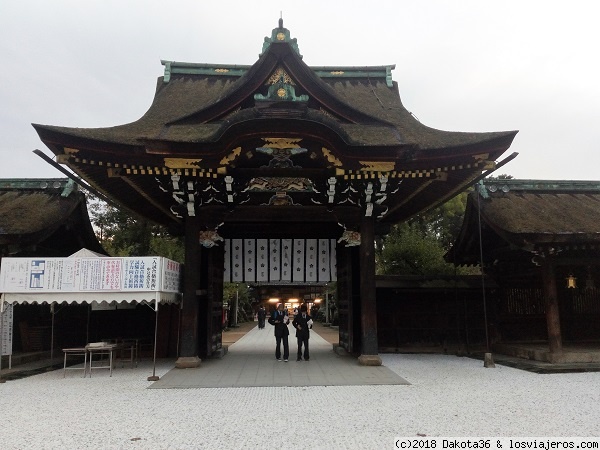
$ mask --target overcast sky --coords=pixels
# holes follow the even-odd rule
[[[515,150],[520,155],[498,171],[518,178],[600,180],[600,25],[600,2],[571,0],[466,1],[402,0],[355,1],[169,0],[156,1],[98,0],[0,0],[0,178],[64,177],[31,151],[38,148],[52,155],[38,138],[31,123],[78,127],[109,127],[137,120],[146,112],[153,98],[157,78],[164,72],[160,60],[202,63],[253,64],[261,51],[263,40],[275,28],[282,10],[285,26],[296,40],[307,65],[396,65],[393,75],[405,107],[427,126],[450,131],[491,131],[520,130],[505,157]]]

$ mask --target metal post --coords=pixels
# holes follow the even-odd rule
[[[156,364],[157,344],[157,340],[158,318],[158,310],[159,304],[157,298],[155,305],[155,333],[154,340],[153,363],[153,374],[146,379],[149,381],[158,381],[159,379],[155,372]]]
[[[236,295],[234,307],[233,312],[233,327],[237,327],[238,325],[238,315],[239,295],[239,285],[236,285]]]
[[[330,325],[329,314],[329,310],[328,299],[329,295],[327,290],[325,293],[325,309],[326,307],[325,316],[325,325],[328,326]]]
[[[50,310],[52,318],[51,321],[51,366],[53,366],[53,361],[54,341],[54,327],[55,317],[54,302],[50,304]]]
[[[4,302],[0,297],[0,383],[5,383],[6,380],[2,379],[1,373],[2,371],[2,360],[3,338],[3,322],[4,306]]]
[[[480,254],[481,277],[484,319],[486,347],[486,351],[484,354],[484,367],[489,368],[495,368],[495,365],[492,354],[490,350],[490,346],[488,329],[487,306],[485,286],[485,279],[483,255],[482,240],[481,217],[481,207],[480,203],[482,192],[481,194],[481,189],[483,186],[483,180],[480,180],[478,185],[476,185],[475,192],[477,199],[478,221],[479,246]]]
[[[90,323],[91,305],[91,301],[87,306],[87,313],[86,332],[86,344],[89,343],[89,333]]]

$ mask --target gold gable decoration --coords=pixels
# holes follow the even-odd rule
[[[223,158],[220,162],[221,165],[228,165],[236,159],[241,153],[241,147],[235,147],[237,148],[233,149],[231,153]]]
[[[198,169],[200,166],[201,159],[183,158],[164,158],[164,163],[167,168],[174,169]]]
[[[331,151],[324,147],[322,149],[322,153],[329,163],[333,164],[333,166],[338,167],[342,167],[342,163]]]
[[[264,147],[275,149],[285,149],[300,148],[299,142],[303,139],[300,138],[262,138],[265,143]]]
[[[395,162],[377,161],[358,161],[363,167],[359,170],[363,171],[374,172],[390,172],[395,170]]]
[[[292,78],[287,73],[282,67],[278,67],[269,78],[267,81],[267,85],[273,85],[281,81],[283,76],[283,83],[294,86],[296,85]]]

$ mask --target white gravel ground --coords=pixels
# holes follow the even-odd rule
[[[65,380],[61,370],[0,384],[0,449],[101,449],[290,448],[359,449],[393,448],[394,436],[600,436],[600,373],[587,373],[540,375],[497,365],[495,369],[484,369],[482,361],[443,355],[382,355],[384,364],[410,382],[410,386],[381,386],[201,389],[146,389],[151,383],[145,380],[152,371],[148,361],[136,369],[120,369],[110,378],[104,371],[84,379],[79,371],[68,372]],[[159,362],[156,375],[162,375],[173,367],[173,360]],[[274,430],[288,430],[285,438],[271,436]]]

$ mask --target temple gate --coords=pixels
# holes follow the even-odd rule
[[[309,67],[304,61],[296,42],[281,21],[265,40],[258,60],[250,66],[163,61],[164,75],[158,79],[154,101],[144,116],[134,123],[107,128],[87,129],[34,125],[42,141],[55,153],[57,162],[67,166],[101,192],[133,212],[168,226],[173,233],[185,235],[186,248],[180,353],[177,367],[197,366],[202,359],[220,350],[220,329],[217,325],[224,277],[232,275],[231,243],[274,241],[263,256],[273,257],[273,249],[283,242],[315,242],[335,254],[340,310],[340,344],[363,364],[382,364],[378,354],[375,294],[375,236],[386,234],[390,227],[451,198],[496,167],[496,161],[508,148],[517,132],[466,133],[448,132],[426,127],[404,108],[391,72],[396,66],[346,67]]]

